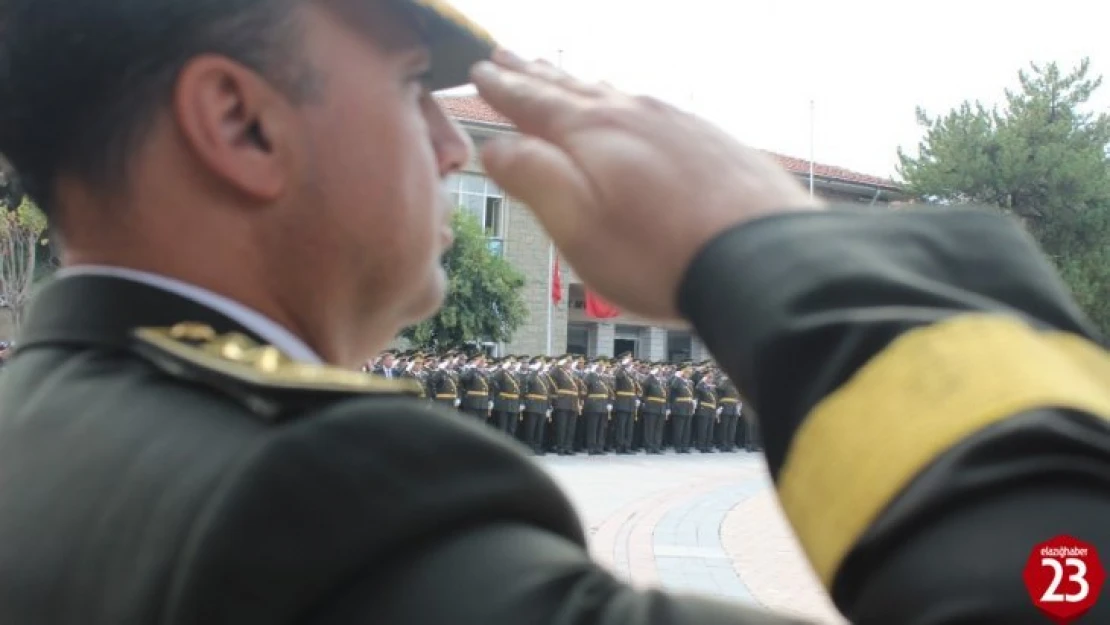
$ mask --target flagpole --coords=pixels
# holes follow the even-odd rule
[[[548,290],[547,305],[547,315],[546,356],[552,356],[553,344],[554,293],[554,275],[555,267],[554,263],[555,253],[555,249],[552,242],[549,246],[549,267],[547,275]]]
[[[814,195],[814,168],[815,144],[814,140],[815,132],[815,101],[811,98],[810,105],[810,147],[809,170],[809,193],[812,199]]]
[[[547,275],[548,288],[547,307],[546,350],[546,356],[553,356],[553,341],[554,319],[555,310],[554,307],[554,289],[555,255],[555,247],[552,240],[549,244],[549,263]],[[557,53],[557,66],[562,69],[562,60],[563,52],[560,48]]]

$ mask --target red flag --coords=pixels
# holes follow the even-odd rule
[[[590,290],[586,290],[585,297],[585,312],[588,317],[599,319],[603,319],[617,317],[620,313],[619,309],[601,298]]]
[[[554,259],[553,270],[551,278],[551,292],[552,302],[557,305],[562,301],[562,289],[559,259],[558,255],[556,254]]]

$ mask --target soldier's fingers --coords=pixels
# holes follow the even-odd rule
[[[479,62],[472,70],[471,77],[481,96],[494,108],[506,116],[524,133],[555,141],[558,129],[563,128],[566,119],[581,110],[583,103],[580,96],[558,85],[530,75],[502,68],[487,62]]]
[[[581,95],[590,96],[600,96],[610,92],[611,88],[603,84],[591,84],[578,79],[544,59],[529,62],[508,50],[499,47],[492,55],[492,60],[505,68],[546,80],[564,87]]]
[[[497,184],[511,195],[518,198],[531,208],[543,226],[560,247],[575,239],[575,232],[583,220],[581,207],[591,204],[589,182],[569,156],[556,146],[541,139],[527,136],[510,137],[488,141],[482,148],[481,155],[484,167]]]

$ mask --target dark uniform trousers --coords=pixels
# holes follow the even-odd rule
[[[516,420],[519,413],[515,411],[499,410],[492,411],[492,421],[494,426],[500,431],[510,436],[512,435],[514,421]]]
[[[745,425],[745,439],[744,446],[747,451],[753,452],[762,450],[762,439],[758,420],[756,412],[747,406],[743,412],[743,418]]]
[[[657,454],[662,452],[664,431],[666,423],[664,418],[665,402],[662,398],[646,398],[641,410],[641,420],[643,424],[643,433],[644,447],[647,453]]]
[[[554,431],[554,441],[555,451],[561,455],[574,454],[573,443],[574,424],[576,417],[576,411],[562,408],[558,408],[553,411]]]
[[[694,445],[699,452],[706,453],[713,451],[712,442],[712,434],[716,416],[715,412],[716,408],[716,404],[706,403],[699,403],[693,420],[694,430]]]
[[[688,414],[681,414],[672,410],[671,416],[672,428],[672,438],[675,451],[679,453],[688,453],[692,440],[692,415]]]
[[[649,375],[642,381],[643,400],[640,410],[640,421],[642,425],[642,436],[643,446],[646,452],[652,454],[658,454],[662,452],[665,423],[664,415],[667,404],[667,392],[660,379],[653,375]]]
[[[595,372],[588,372],[583,380],[587,393],[584,399],[582,411],[584,420],[584,445],[587,452],[592,455],[603,454],[606,429],[608,422],[608,403],[610,399],[609,390],[602,376]]]
[[[579,388],[573,374],[563,368],[555,368],[550,375],[551,379],[555,383],[552,436],[553,434],[552,446],[554,451],[561,455],[574,454],[574,428],[579,406]]]
[[[636,409],[637,395],[637,384],[630,372],[621,369],[614,377],[613,391],[614,395],[613,401],[612,434],[611,440],[612,448],[618,453],[631,453],[632,449],[635,421],[633,416]]]
[[[16,351],[0,375],[0,474],[4,483],[0,519],[0,624],[66,625],[353,625],[500,625],[562,623],[585,625],[782,625],[800,620],[709,599],[629,586],[591,559],[580,518],[551,476],[504,437],[410,395],[396,384],[348,371],[302,364],[273,371],[255,332],[186,297],[118,277],[76,274],[49,281],[37,292]],[[1033,546],[1058,535],[1074,536],[1104,550],[1110,543],[1110,400],[1107,389],[1110,355],[1022,226],[989,213],[935,209],[874,212],[847,208],[758,218],[719,235],[697,254],[678,289],[678,307],[746,394],[775,416],[763,423],[767,466],[791,526],[837,608],[855,625],[1044,623],[1021,579]],[[1106,594],[1081,619],[1110,624]],[[834,393],[844,402],[830,413],[814,407]],[[982,410],[960,409],[954,393]]]
[[[543,449],[546,412],[542,413],[533,412],[526,410],[523,416],[523,432],[522,439],[527,446],[534,452],[539,455],[545,454]]]
[[[603,453],[605,429],[607,421],[603,405],[602,410],[592,409],[583,413],[585,424],[585,443],[586,451],[592,455]]]
[[[632,449],[633,431],[634,423],[633,412],[626,410],[616,410],[614,414],[614,434],[613,449],[619,453],[630,453]]]
[[[739,419],[738,408],[738,401],[733,398],[720,398],[718,402],[722,410],[720,416],[718,443],[719,448],[723,451],[728,452],[735,451],[736,447],[737,428]]]
[[[543,443],[546,417],[550,404],[547,386],[540,373],[533,372],[527,375],[521,386],[524,393],[522,397],[525,406],[522,426],[521,439],[535,454],[544,454]]]
[[[521,386],[520,381],[515,373],[503,368],[495,372],[490,379],[490,391],[493,405],[491,425],[509,437],[515,437],[516,432],[521,412]]]
[[[673,445],[677,453],[688,453],[692,440],[692,424],[693,402],[692,397],[680,397],[673,400],[671,412]]]

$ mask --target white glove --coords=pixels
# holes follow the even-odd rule
[[[455,407],[459,407],[461,404],[461,399],[455,399],[454,401],[454,405]]]
[[[642,402],[640,399],[636,399],[635,401],[635,405],[637,409],[638,408],[641,406]]]
[[[607,411],[609,411],[611,412],[613,408],[612,404],[607,404]]]
[[[552,409],[548,409],[546,412],[546,414],[549,418],[552,414]]]
[[[526,410],[525,409],[525,404],[520,404],[519,406],[519,410],[522,411]]]
[[[723,409],[721,408],[717,408],[716,412],[717,416],[720,416],[722,413]]]
[[[671,415],[671,409],[667,409],[665,412],[666,417]]]
[[[494,402],[493,401],[489,401],[488,404],[488,409],[492,410],[494,406]]]

